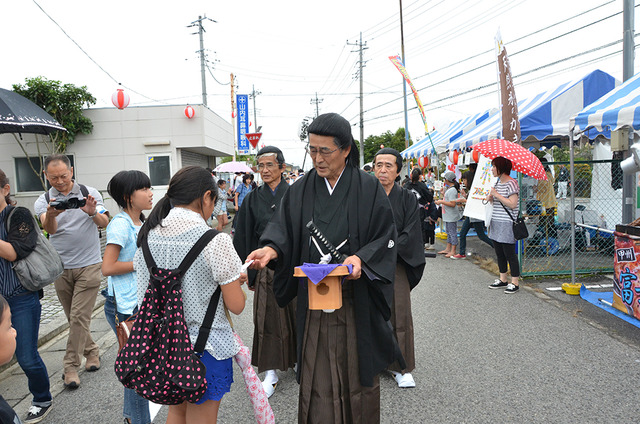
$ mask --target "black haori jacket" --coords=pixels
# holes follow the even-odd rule
[[[395,183],[388,197],[393,209],[397,232],[397,245],[398,261],[404,265],[411,291],[420,281],[425,268],[425,260],[423,247],[421,233],[420,206],[414,194]]]
[[[376,178],[356,168],[347,165],[344,172],[351,172],[351,183],[347,198],[350,255],[357,255],[375,278],[369,279],[364,270],[360,279],[353,283],[360,381],[363,386],[372,386],[376,375],[387,368],[395,360],[404,363],[389,322],[390,317],[397,252],[395,244],[396,234],[392,209],[386,194]],[[273,247],[278,253],[278,259],[275,266],[274,291],[278,304],[283,307],[297,297],[297,354],[298,364],[302,363],[301,358],[304,327],[308,308],[308,293],[306,284],[302,284],[293,276],[294,268],[308,261],[310,234],[305,225],[313,218],[316,171],[312,170],[286,192],[281,204],[266,228],[260,240],[260,245]],[[300,378],[300,367],[298,367],[298,382]]]

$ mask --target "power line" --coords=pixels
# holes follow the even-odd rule
[[[597,48],[592,49],[552,62],[514,76],[514,80],[524,76],[575,58],[621,43],[622,39],[618,41],[606,44]],[[555,72],[523,82],[519,82],[518,86],[524,85],[546,78],[551,75],[561,73],[571,69],[603,60],[610,57],[620,54],[622,50],[618,50],[608,54],[576,65],[572,65],[571,68],[564,68]],[[496,86],[498,82],[493,82],[466,91],[438,99],[428,103],[423,104],[426,110],[433,110],[441,108],[440,106],[427,108],[444,101],[462,96],[488,88]],[[459,103],[468,101],[477,98],[495,94],[494,92],[490,92],[469,98],[467,98],[442,106],[444,107]],[[367,119],[366,122],[392,116],[400,115],[404,111],[398,111]],[[418,106],[414,106],[409,110],[416,110]],[[636,44],[636,48],[640,45]],[[638,33],[636,37],[640,36]]]
[[[36,0],[32,0],[37,7],[62,31],[64,35],[76,45],[84,55],[88,58],[103,72],[112,80],[120,86],[121,86],[132,92],[155,102],[162,103],[158,100],[149,97],[126,86],[117,80],[99,64],[67,33],[42,7],[38,4]]]
[[[611,18],[619,14],[619,12],[593,22],[589,23],[577,28],[528,47],[510,54],[511,58],[512,57],[536,47],[538,47],[568,35],[589,27],[595,24]],[[466,70],[426,86],[418,89],[417,91],[420,92],[426,89],[434,87],[462,76],[466,76],[470,73],[492,65],[496,61],[491,61]],[[402,96],[391,100],[368,109],[364,112],[369,112],[378,108],[402,99]],[[431,74],[431,72],[414,78],[414,81],[420,78]]]

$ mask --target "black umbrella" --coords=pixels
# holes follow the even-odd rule
[[[49,134],[55,131],[67,131],[61,124],[41,108],[31,101],[23,96],[12,91],[0,88],[0,133],[26,133]]]

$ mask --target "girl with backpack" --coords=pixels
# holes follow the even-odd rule
[[[123,322],[136,313],[138,309],[137,300],[137,285],[136,274],[133,267],[133,258],[137,248],[137,239],[139,231],[145,221],[144,210],[151,210],[153,196],[149,177],[140,170],[119,171],[109,182],[107,188],[109,194],[122,210],[110,222],[106,229],[107,241],[103,257],[102,274],[108,277],[108,287],[101,292],[105,298],[104,311],[107,321],[115,333],[117,325],[116,321]],[[124,388],[124,397],[123,414],[126,424],[149,424],[151,421],[148,401],[136,394],[134,390]]]
[[[169,406],[167,423],[206,422],[216,423],[221,398],[229,391],[233,381],[232,358],[240,349],[222,305],[235,314],[240,314],[245,307],[245,295],[241,287],[248,277],[240,272],[242,263],[235,250],[230,235],[220,232],[205,247],[182,277],[181,287],[185,321],[189,332],[191,343],[195,345],[210,299],[219,285],[222,294],[205,347],[205,351],[200,359],[206,368],[207,391],[200,401]],[[218,190],[209,173],[202,167],[190,166],[181,169],[172,177],[165,195],[156,205],[140,231],[137,244],[139,248],[145,240],[158,268],[175,269],[200,237],[209,230],[206,220],[210,217],[215,207]],[[149,275],[142,249],[138,249],[134,258],[134,267],[137,271],[138,289],[138,305],[142,304],[149,282]]]

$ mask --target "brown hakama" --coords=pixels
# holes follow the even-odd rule
[[[415,367],[414,336],[414,330],[412,316],[410,293],[410,286],[405,269],[404,265],[399,262],[396,267],[394,287],[394,299],[391,308],[391,323],[402,354],[406,363],[406,369],[401,369],[396,360],[389,366],[389,370],[404,373],[413,371]]]
[[[374,387],[365,387],[360,384],[355,317],[352,289],[352,281],[345,280],[343,286],[343,307],[331,313],[315,310],[307,311],[302,352],[302,365],[300,377],[299,411],[298,423],[345,423],[380,423],[380,389],[378,377],[374,377]]]
[[[254,328],[252,355],[252,364],[258,368],[258,373],[278,369],[285,371],[294,367],[296,360],[295,302],[290,302],[285,308],[280,308],[277,303],[273,291],[273,281],[274,271],[265,267],[257,273],[255,280],[255,286],[253,312]]]

